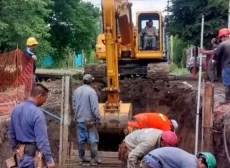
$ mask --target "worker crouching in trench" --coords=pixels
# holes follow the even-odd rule
[[[164,147],[156,149],[155,149],[149,153],[145,156],[144,157],[141,162],[140,168],[216,168],[216,160],[213,154],[209,152],[201,152],[196,155],[191,154],[181,149],[174,147]]]
[[[138,129],[127,135],[122,143],[119,147],[118,156],[119,160],[121,160],[124,166],[126,163],[128,168],[135,168],[140,162],[143,157],[153,149],[165,146],[177,146],[178,139],[176,134],[174,132],[170,131],[164,131],[152,128],[146,128],[144,129]]]

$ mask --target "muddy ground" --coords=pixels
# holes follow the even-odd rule
[[[131,102],[133,106],[133,114],[144,112],[161,112],[177,120],[179,124],[178,136],[180,141],[179,146],[180,147],[192,153],[195,152],[194,151],[196,108],[197,86],[197,81],[172,80],[168,82],[161,80],[156,81],[144,79],[126,79],[121,82],[121,100],[124,102]],[[214,134],[214,147],[213,151],[217,157],[218,163],[218,168],[226,168],[230,166],[227,159],[224,144],[223,132],[224,124],[224,119],[230,115],[222,111],[229,111],[227,106],[225,110],[221,109],[214,113],[214,126],[213,130]],[[60,116],[61,102],[61,87],[62,83],[60,79],[56,80],[50,79],[42,82],[51,90],[47,103],[43,107],[57,116]],[[50,141],[55,160],[58,161],[59,142],[60,128],[59,130],[60,125],[59,121],[51,117],[47,117],[47,121]],[[1,126],[0,139],[0,151],[5,151],[9,150],[9,147],[6,134],[7,123],[3,126]],[[103,150],[116,150],[119,142],[123,138],[121,134],[121,137],[117,139],[112,143],[106,139],[106,140],[101,137],[101,144],[106,144],[107,141],[110,144],[98,146]],[[221,84],[217,83],[215,86],[215,102],[216,104],[223,99],[223,94],[224,90]],[[71,133],[69,137],[70,141],[74,143],[76,142],[76,137],[74,123],[71,123],[70,130]],[[102,85],[97,83],[95,86],[98,93],[100,101],[104,101],[106,97],[104,93],[101,91]],[[230,126],[226,124],[227,131],[226,134],[226,143],[230,148],[230,134],[227,132],[230,131]],[[72,80],[72,91],[74,91],[81,82]],[[4,168],[3,164],[0,163],[0,167]],[[0,158],[8,157],[4,155]],[[7,155],[10,155],[9,151]]]

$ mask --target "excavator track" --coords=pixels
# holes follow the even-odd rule
[[[168,80],[169,76],[169,63],[167,62],[157,62],[155,63],[149,63],[147,66],[146,74],[136,75],[137,78],[146,78],[146,77],[152,80]],[[102,63],[100,64],[91,64],[86,66],[85,69],[85,73],[87,73],[92,74],[97,82],[100,83],[100,82],[106,85],[106,65]],[[131,75],[121,76],[120,75],[120,80],[124,78],[135,78],[135,75],[129,74]]]
[[[94,76],[92,77],[94,77],[96,81],[100,81],[101,82],[106,83],[106,64],[104,63],[100,63],[98,64],[90,64],[85,66],[84,71],[85,74],[90,74]]]
[[[166,82],[169,78],[169,63],[167,62],[157,62],[155,63],[149,63],[147,67],[147,78],[149,78],[153,80],[166,80]]]

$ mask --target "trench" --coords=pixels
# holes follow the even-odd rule
[[[191,85],[187,85],[182,81],[168,81],[160,80],[156,81],[148,79],[128,79],[120,81],[120,86],[121,92],[120,94],[122,102],[127,103],[131,103],[132,107],[133,115],[144,112],[160,112],[175,120],[179,123],[179,128],[177,133],[179,138],[179,147],[193,153],[194,149],[195,137],[195,125],[196,103],[196,98],[197,94],[196,90]],[[117,151],[119,143],[121,143],[125,136],[124,134],[115,134],[111,129],[111,133],[107,133],[100,132],[99,135],[100,139],[99,148],[100,150],[111,151]],[[102,103],[106,97],[105,94],[96,88],[96,90],[99,96],[99,99]]]

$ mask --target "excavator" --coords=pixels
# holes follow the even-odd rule
[[[119,79],[120,80],[127,78],[135,78],[139,77],[144,78],[167,78],[169,68],[167,60],[166,38],[162,13],[158,11],[148,11],[136,13],[136,26],[134,26],[132,19],[132,3],[127,0],[102,0],[102,11],[103,33],[98,35],[96,47],[96,58],[104,61],[102,64],[91,65],[85,66],[85,73],[89,73],[93,75],[98,82],[100,80],[105,82],[106,87],[102,89],[106,94],[106,99],[105,103],[99,103],[100,112],[102,117],[99,132],[119,133],[123,132],[125,125],[132,115],[132,107],[131,103],[123,103],[120,99]],[[143,33],[143,29],[151,22],[155,28],[154,37],[149,37],[145,40],[146,33]]]

